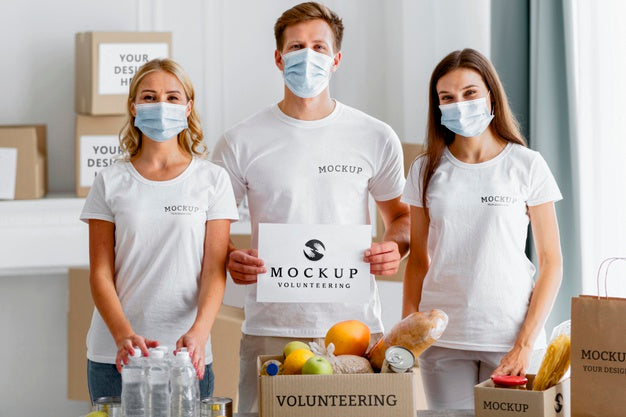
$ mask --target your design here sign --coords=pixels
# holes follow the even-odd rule
[[[259,257],[264,260],[267,272],[258,276],[257,287],[257,302],[364,302],[369,299],[370,283],[369,264],[363,261],[364,252],[371,246],[371,225],[317,225],[271,224],[261,223],[259,227]]]

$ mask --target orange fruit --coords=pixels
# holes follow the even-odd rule
[[[367,325],[357,320],[350,320],[337,323],[330,328],[327,333],[325,339],[325,345],[327,346],[331,343],[335,345],[334,355],[352,354],[351,355],[363,356],[368,348],[370,340],[370,330]]]
[[[316,355],[309,349],[300,348],[293,351],[285,358],[283,365],[283,370],[284,374],[301,374],[302,368],[306,361]]]

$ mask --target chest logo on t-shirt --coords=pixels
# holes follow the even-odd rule
[[[495,195],[490,195],[486,196],[481,196],[481,204],[489,206],[510,206],[514,204],[518,201],[518,198],[513,196]]]
[[[164,213],[172,215],[190,215],[196,213],[201,209],[197,206],[178,204],[172,204],[164,206]]]
[[[318,165],[318,173],[321,174],[334,173],[338,173],[340,174],[343,173],[359,175],[363,170],[363,167],[357,165],[339,164],[334,163],[330,164]]]

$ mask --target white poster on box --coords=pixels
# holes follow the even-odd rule
[[[15,198],[15,192],[17,172],[17,148],[0,148],[0,199],[4,199],[11,200]]]
[[[80,176],[80,187],[91,187],[92,184],[99,171],[111,165],[117,161],[121,155],[121,148],[119,145],[119,139],[117,135],[84,135],[79,137],[80,145],[80,164],[79,168]]]
[[[364,252],[371,246],[371,225],[316,225],[274,224],[260,223],[259,228],[259,257],[264,261],[267,272],[258,276],[257,287],[257,302],[344,302],[348,301],[357,303],[369,300],[370,282],[370,265],[363,261]]]
[[[102,43],[99,45],[98,58],[99,65],[98,70],[98,94],[103,95],[111,95],[128,94],[130,82],[133,76],[141,66],[152,59],[169,57],[169,45],[166,43]]]

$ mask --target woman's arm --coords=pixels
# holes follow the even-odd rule
[[[196,318],[190,329],[176,342],[176,349],[187,347],[199,378],[203,379],[205,367],[205,346],[210,334],[214,322],[221,304],[226,284],[226,265],[228,254],[230,227],[230,220],[223,220],[210,220],[206,222],[204,249],[198,297],[198,308]]]
[[[421,298],[422,288],[424,279],[429,267],[430,260],[428,254],[428,234],[429,226],[428,209],[420,207],[410,206],[410,219],[411,223],[410,232],[410,250],[404,278],[403,288],[402,319],[414,312],[418,311]]]
[[[124,313],[116,291],[114,274],[115,268],[114,244],[115,238],[115,224],[104,220],[90,219],[89,224],[90,287],[93,300],[97,309],[112,335],[118,350],[115,362],[119,372],[123,363],[128,364],[128,354],[132,355],[134,346],[138,346],[146,357],[148,354],[148,347],[154,347],[159,344],[155,341],[149,340],[135,334],[130,323]]]
[[[494,374],[524,375],[529,364],[529,360],[535,340],[542,328],[551,310],[562,280],[562,260],[558,225],[553,201],[536,206],[528,207],[538,262],[539,272],[526,316],[512,350],[505,355]]]

